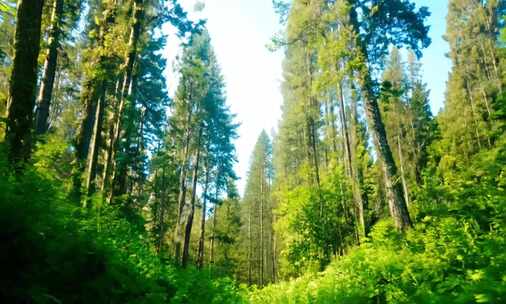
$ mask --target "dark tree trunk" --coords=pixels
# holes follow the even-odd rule
[[[14,59],[12,73],[10,79],[6,135],[6,140],[8,144],[8,157],[10,162],[17,167],[30,158],[32,143],[31,133],[33,125],[33,110],[35,103],[35,91],[37,79],[37,61],[40,49],[41,24],[43,0],[19,0],[17,10],[16,27],[14,47]]]
[[[188,262],[189,256],[189,252],[191,233],[193,225],[194,214],[195,212],[195,208],[196,190],[198,178],[198,173],[200,157],[200,145],[203,129],[201,125],[199,132],[196,155],[192,179],[192,194],[190,204],[190,213],[189,213],[185,228],[185,232],[183,248],[182,263],[181,263],[183,267],[186,267]]]
[[[102,85],[102,81],[101,81],[94,78],[86,80],[86,81],[83,87],[83,90],[81,94],[81,100],[84,105],[84,112],[82,120],[79,129],[76,141],[77,155],[78,160],[82,163],[83,167],[88,154],[90,145],[91,139],[93,135],[93,127],[95,123],[96,109],[97,105],[97,101],[99,97],[98,90],[98,86]]]
[[[49,39],[49,44],[47,56],[45,60],[43,73],[37,103],[35,126],[35,131],[38,135],[46,133],[48,129],[48,122],[49,112],[54,84],[58,58],[58,50],[60,43],[60,36],[63,13],[63,8],[64,0],[54,0],[51,21],[51,27]]]

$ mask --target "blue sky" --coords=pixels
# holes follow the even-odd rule
[[[197,0],[179,0],[192,18],[205,18],[212,42],[226,82],[227,92],[227,101],[233,113],[237,114],[237,121],[241,123],[239,130],[239,138],[236,142],[239,163],[236,168],[239,177],[238,186],[241,194],[243,190],[251,152],[258,136],[263,128],[269,133],[276,128],[281,115],[282,97],[280,91],[282,76],[281,64],[283,57],[281,52],[273,53],[267,50],[265,46],[275,32],[280,29],[276,16],[273,11],[271,0],[204,0],[205,9],[198,13],[192,11]],[[447,0],[417,0],[416,4],[428,6],[432,14],[430,18],[432,45],[425,51],[422,60],[425,80],[431,90],[431,103],[433,111],[437,112],[443,104],[446,81],[451,64],[445,55],[449,48],[442,37],[445,31],[445,19],[447,8]],[[170,92],[174,91],[177,81],[177,75],[173,72],[172,64],[179,51],[179,41],[171,34],[165,54],[170,63],[167,75]],[[172,32],[168,27],[166,32]]]

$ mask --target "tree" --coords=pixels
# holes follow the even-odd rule
[[[55,78],[58,56],[58,49],[60,44],[61,28],[64,11],[64,0],[55,0],[53,3],[51,19],[51,26],[49,38],[49,45],[47,55],[45,60],[43,73],[37,103],[35,122],[35,132],[38,134],[42,134],[46,132],[48,128],[48,124],[49,110]]]
[[[4,11],[0,11],[0,112],[2,117],[7,114],[7,102],[9,91],[9,82],[14,54],[13,53],[14,48],[13,46],[16,22],[15,10],[15,0],[10,0],[3,3],[7,9]],[[2,136],[3,136],[5,129],[5,124],[3,127]]]
[[[177,221],[174,234],[175,258],[178,262],[182,257],[181,253],[183,242],[182,237],[183,213],[186,202],[187,186],[187,174],[189,170],[190,156],[193,148],[194,151],[200,150],[200,143],[192,146],[192,137],[195,138],[194,134],[200,134],[203,127],[202,120],[204,118],[203,105],[204,98],[208,89],[208,84],[204,76],[209,59],[208,54],[209,46],[209,37],[195,33],[191,36],[180,64],[180,78],[175,100],[171,125],[171,131],[176,141],[179,152],[180,168],[179,173],[180,177],[179,181]],[[195,167],[197,171],[199,167]]]
[[[506,7],[503,1],[483,1],[453,0],[448,3],[447,30],[445,37],[449,44],[450,50],[449,56],[453,64],[447,87],[445,107],[438,119],[440,123],[442,140],[441,145],[441,159],[440,164],[443,171],[460,167],[481,150],[492,147],[501,132],[500,128],[501,122],[495,118],[495,113],[504,85],[504,81],[501,77],[502,69],[496,43],[499,30],[499,20],[505,13]]]
[[[145,4],[144,0],[132,0],[132,8],[133,12],[131,18],[129,39],[128,41],[127,50],[124,61],[124,71],[122,71],[123,77],[120,83],[119,99],[117,105],[117,109],[114,113],[113,120],[113,125],[111,130],[110,147],[108,151],[106,166],[104,177],[105,190],[110,192],[108,194],[108,200],[111,201],[113,195],[114,189],[110,189],[113,185],[117,177],[116,166],[116,153],[118,149],[118,143],[120,139],[120,134],[122,130],[122,124],[126,100],[131,95],[132,82],[134,67],[138,54],[138,46],[141,35],[141,31],[144,27],[143,23],[145,12]]]
[[[213,201],[217,202],[221,193],[227,186],[230,179],[234,179],[233,167],[235,162],[235,150],[232,140],[237,136],[236,132],[237,126],[233,121],[234,117],[226,104],[223,78],[211,45],[209,34],[205,31],[192,34],[185,46],[179,69],[180,75],[180,80],[172,110],[169,134],[173,138],[178,155],[179,164],[179,182],[177,220],[174,234],[175,259],[185,267],[188,262],[192,228],[196,206],[197,186],[203,179],[202,208],[200,243],[197,255],[197,264],[202,266],[204,262],[205,234],[205,223],[210,190],[212,185],[214,196]],[[187,203],[187,193],[191,189],[189,211],[185,207]],[[186,222],[184,218],[184,212],[187,211]],[[191,181],[187,178],[191,171]],[[184,224],[184,234],[182,228]]]
[[[8,113],[7,118],[6,138],[8,143],[8,155],[11,163],[17,167],[23,162],[28,160],[31,154],[32,144],[32,136],[33,110],[35,103],[35,90],[37,78],[37,60],[40,48],[41,22],[44,1],[40,0],[24,0],[18,2],[14,49],[15,47],[12,72],[10,80],[9,96],[7,108]]]
[[[387,137],[378,104],[377,87],[372,77],[371,71],[388,50],[389,45],[409,47],[419,55],[420,49],[429,45],[430,40],[427,36],[428,27],[424,25],[424,20],[429,14],[425,6],[416,12],[413,2],[402,0],[386,1],[377,4],[373,1],[350,1],[348,15],[350,28],[354,36],[352,41],[357,55],[358,64],[356,68],[357,76],[357,81],[360,86],[365,103],[365,110],[378,154],[381,158],[384,165],[386,185],[391,195],[389,200],[391,213],[398,229],[406,229],[412,225],[407,207],[403,187],[398,181],[398,172]]]
[[[243,202],[246,213],[243,222],[247,224],[247,228],[248,234],[246,248],[248,248],[248,281],[251,285],[254,282],[262,286],[268,282],[274,282],[276,273],[275,266],[276,255],[272,241],[274,232],[273,227],[273,208],[271,196],[272,173],[272,147],[270,139],[265,131],[262,131],[258,138],[251,156],[250,165]]]

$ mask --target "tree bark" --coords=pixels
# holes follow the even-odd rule
[[[111,139],[113,135],[114,130],[113,129],[114,126],[108,122],[107,135],[108,133],[106,144],[105,142],[106,149],[103,172],[102,173],[102,181],[101,190],[105,195],[107,186],[108,188],[107,182],[109,178],[111,161],[110,161],[112,150]],[[115,86],[113,97],[111,104],[111,109],[116,107],[115,101],[115,97],[119,95],[120,87],[121,77],[115,80]]]
[[[91,139],[93,135],[93,127],[95,123],[95,118],[97,103],[99,96],[97,87],[102,85],[104,83],[96,78],[92,78],[87,80],[83,86],[83,90],[81,96],[81,101],[85,106],[83,118],[80,125],[77,138],[77,158],[84,167],[89,150]]]
[[[368,58],[367,47],[360,38],[360,27],[357,12],[352,9],[350,12],[350,23],[356,35],[354,43],[358,57],[364,61],[357,71],[357,80],[360,86],[364,102],[365,111],[378,156],[383,163],[383,170],[385,174],[385,182],[387,190],[387,196],[392,197],[389,201],[391,215],[394,219],[395,225],[398,230],[404,230],[413,226],[412,224],[407,206],[405,200],[402,186],[399,182],[397,168],[387,138],[387,136],[380,112],[377,97],[374,91],[373,84],[367,60]]]
[[[394,220],[396,227],[400,230],[404,230],[412,226],[412,224],[404,196],[403,189],[398,177],[397,167],[394,161],[387,137],[385,129],[380,112],[376,97],[374,95],[372,87],[372,82],[368,70],[365,66],[359,73],[359,81],[362,88],[362,92],[365,103],[365,110],[371,129],[378,156],[382,159],[385,173],[385,181],[387,189],[389,193],[390,213]]]
[[[35,102],[35,91],[37,79],[37,61],[40,49],[41,26],[42,12],[44,0],[19,0],[17,8],[16,26],[14,48],[14,56],[12,73],[10,78],[9,97],[7,108],[6,140],[8,145],[8,156],[9,160],[15,167],[20,168],[23,162],[27,161],[31,157],[32,139],[31,132],[33,125],[33,110]]]
[[[35,131],[38,135],[46,133],[49,125],[48,122],[49,112],[54,84],[58,58],[58,49],[60,45],[60,41],[61,25],[63,17],[63,8],[64,0],[54,0],[51,21],[51,28],[49,36],[49,44],[47,56],[45,60],[43,74],[41,82],[37,104],[35,123]]]

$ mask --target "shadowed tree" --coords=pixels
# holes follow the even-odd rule
[[[6,137],[8,144],[8,155],[10,160],[14,165],[18,165],[29,159],[31,153],[32,143],[33,110],[35,103],[35,92],[37,77],[37,63],[40,47],[41,25],[42,11],[44,0],[18,0],[16,27],[14,49],[14,58],[9,91]]]

